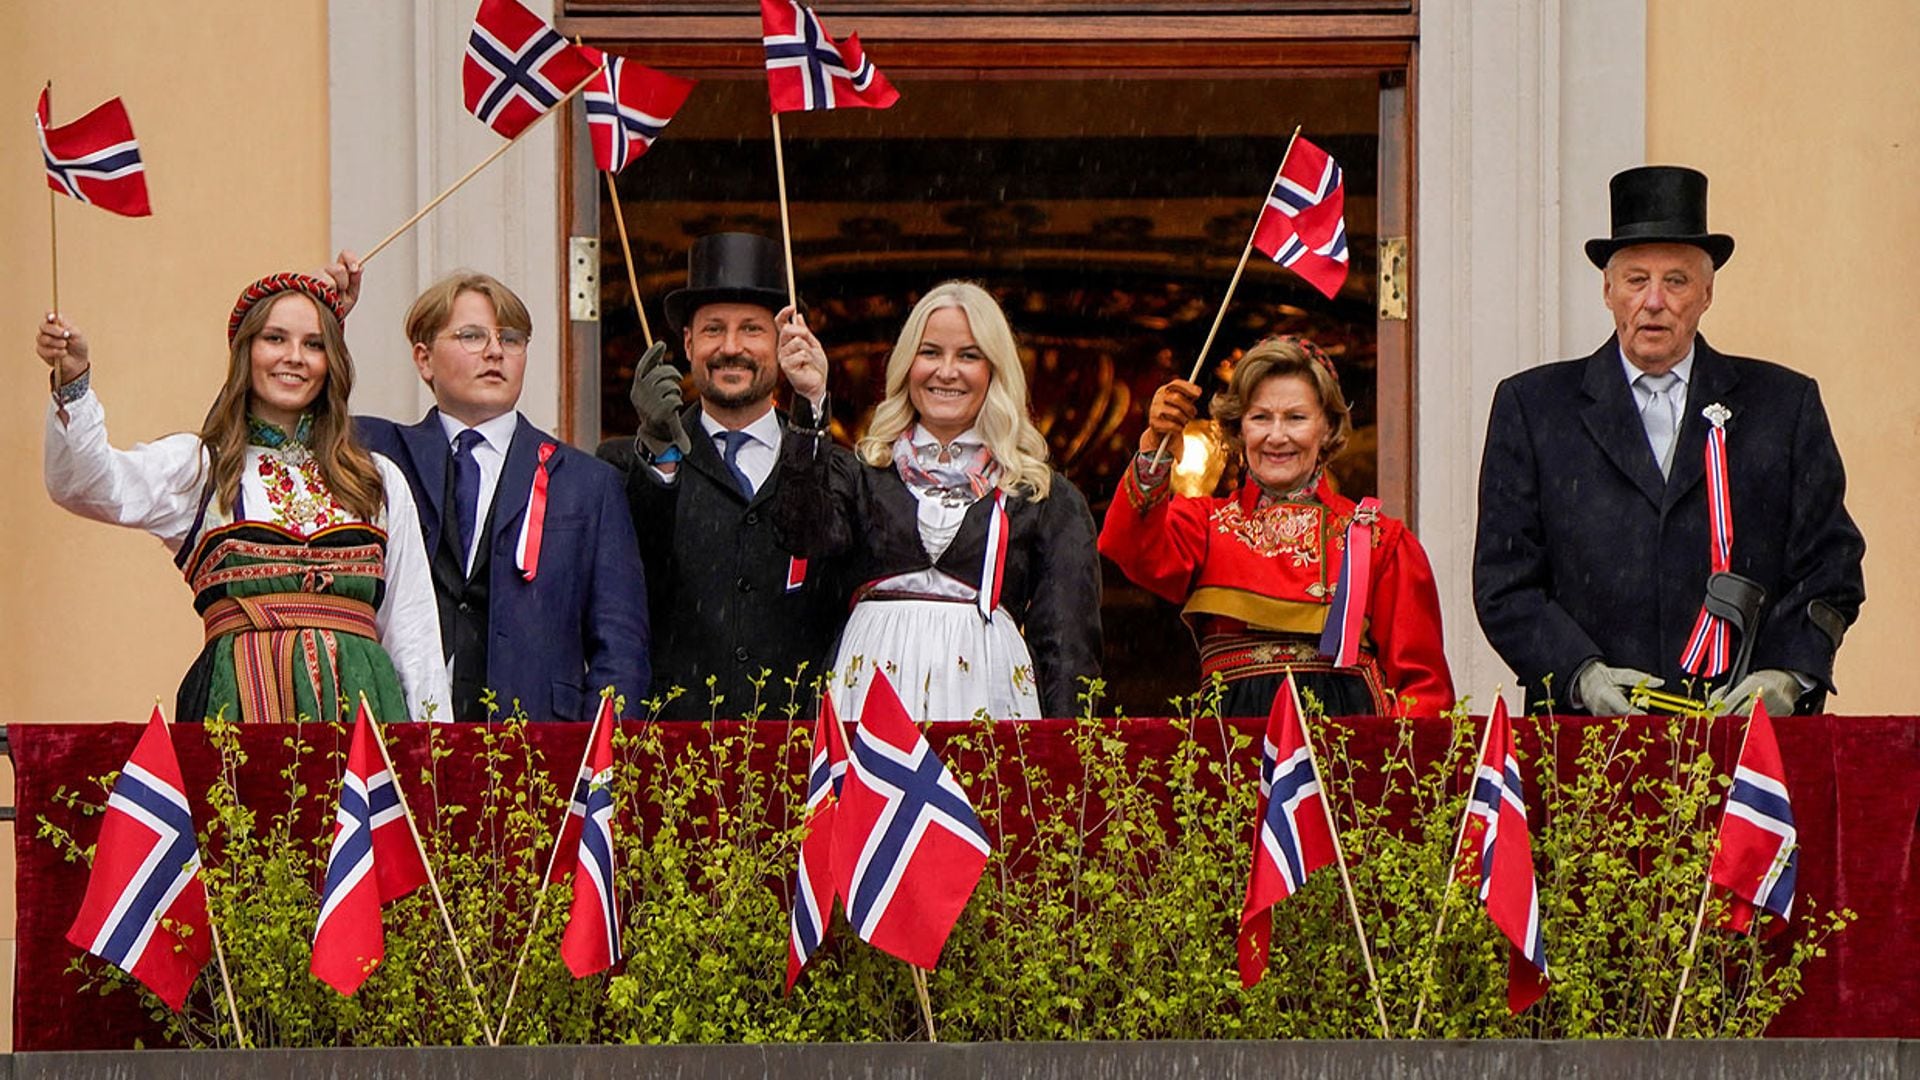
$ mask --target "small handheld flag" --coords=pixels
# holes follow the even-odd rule
[[[1480,896],[1492,921],[1510,941],[1508,1000],[1510,1012],[1520,1014],[1545,993],[1548,977],[1525,798],[1507,710],[1503,699],[1496,697],[1482,759],[1477,763],[1470,800],[1466,837],[1462,847],[1462,864],[1479,864]]]
[[[211,955],[211,931],[196,836],[178,761],[158,706],[115,783],[103,815],[85,895],[66,937],[70,943],[127,971],[176,1012],[180,1010],[193,983]]]
[[[52,128],[50,117],[50,92],[44,88],[35,113],[36,126],[45,164],[49,189],[124,216],[150,216],[151,209],[139,147],[122,101],[116,96],[72,123]]]
[[[1728,906],[1721,925],[1738,932],[1753,933],[1758,913],[1764,909],[1775,917],[1766,934],[1778,933],[1791,916],[1797,879],[1797,832],[1774,728],[1764,704],[1756,700],[1745,741],[1733,775],[1709,876],[1713,884],[1728,893]]]
[[[613,697],[605,696],[595,724],[590,751],[577,779],[566,831],[576,835],[576,843],[561,856],[570,859],[560,876],[571,872],[574,885],[572,903],[560,950],[567,967],[577,980],[610,968],[621,957],[619,913],[614,891],[615,855],[611,829],[614,811],[612,784],[614,763],[611,736],[615,721]]]
[[[1263,748],[1253,861],[1237,939],[1238,961],[1243,988],[1255,986],[1264,976],[1269,961],[1272,921],[1269,912],[1273,905],[1301,890],[1309,874],[1335,862],[1334,842],[1323,805],[1322,785],[1306,741],[1290,673],[1272,706]]]
[[[462,73],[465,105],[469,112],[510,140],[564,99],[595,72],[596,63],[583,48],[570,43],[544,20],[516,0],[482,0],[471,30]]]
[[[789,994],[807,962],[825,939],[837,894],[832,865],[836,810],[848,765],[843,733],[830,696],[823,699],[820,716],[816,719],[808,777],[806,830],[795,871],[787,969],[786,990]]]
[[[1289,267],[1329,298],[1334,297],[1345,282],[1350,264],[1344,220],[1344,190],[1342,169],[1330,155],[1303,137],[1294,138],[1254,228],[1253,246],[1275,261]]]
[[[850,35],[842,45],[832,40],[813,11],[794,0],[760,0],[770,104],[773,112],[828,110],[838,108],[888,108],[900,98],[885,76],[865,56],[856,35]]]
[[[945,942],[977,884],[991,852],[991,843],[964,791],[911,720],[883,671],[876,669],[849,752],[849,767],[835,819],[832,859],[835,882],[856,935],[883,951],[925,970],[935,967]]]
[[[696,81],[671,75],[618,56],[609,56],[591,48],[583,48],[590,62],[604,65],[582,94],[597,169],[615,174],[645,153],[689,96]]]

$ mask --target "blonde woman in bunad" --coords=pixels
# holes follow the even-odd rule
[[[1136,457],[1106,515],[1099,546],[1134,582],[1168,601],[1184,604],[1183,614],[1199,646],[1203,683],[1217,673],[1225,679],[1223,716],[1265,716],[1288,671],[1322,702],[1328,715],[1393,715],[1404,705],[1412,715],[1432,716],[1451,708],[1455,695],[1443,649],[1439,600],[1428,557],[1404,524],[1379,512],[1374,499],[1358,503],[1335,492],[1324,477],[1325,465],[1348,441],[1352,422],[1332,364],[1323,351],[1304,338],[1265,339],[1242,357],[1211,411],[1229,442],[1246,460],[1241,488],[1223,497],[1191,498],[1170,493],[1171,461],[1155,454],[1165,439],[1178,448],[1182,431],[1196,416],[1200,387],[1181,379],[1156,391]],[[1363,538],[1369,558],[1349,561],[1347,547]]]
[[[189,721],[220,715],[239,721],[350,720],[361,692],[382,721],[445,715],[448,688],[431,579],[408,486],[395,466],[355,442],[348,406],[354,371],[341,331],[342,300],[330,283],[285,272],[261,279],[242,292],[228,322],[229,359],[224,382],[199,433],[178,433],[122,451],[109,446],[104,408],[90,387],[90,354],[86,338],[63,318],[50,314],[37,332],[37,354],[52,368],[53,396],[46,421],[44,479],[53,501],[82,517],[146,530],[173,551],[205,624],[205,645],[178,688],[175,717]]]
[[[876,666],[883,667],[908,710],[920,720],[967,720],[982,712],[996,720],[1078,715],[1079,679],[1098,677],[1101,648],[1098,569],[1092,517],[1082,493],[1048,465],[1046,441],[1030,419],[1026,380],[1011,327],[990,295],[973,283],[952,281],[935,286],[911,311],[886,367],[886,393],[853,457],[825,454],[827,359],[802,317],[782,311],[778,357],[796,396],[791,436],[782,446],[775,533],[788,550],[805,557],[850,554],[860,583],[834,660],[833,700],[841,718],[857,717]]]

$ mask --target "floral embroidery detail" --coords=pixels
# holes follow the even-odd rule
[[[334,497],[321,478],[317,462],[303,444],[290,443],[277,449],[261,449],[257,471],[267,495],[274,519],[289,528],[308,534],[351,520],[349,512]]]
[[[1237,499],[1221,503],[1212,516],[1215,527],[1222,534],[1235,537],[1256,553],[1268,557],[1289,557],[1294,567],[1304,567],[1320,562],[1320,506],[1277,502],[1247,514]]]

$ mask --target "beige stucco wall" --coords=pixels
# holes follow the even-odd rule
[[[1710,175],[1711,225],[1736,237],[1737,253],[1717,277],[1715,303],[1701,325],[1718,349],[1779,360],[1817,378],[1846,463],[1849,507],[1867,537],[1867,604],[1840,654],[1832,710],[1849,714],[1912,713],[1916,620],[1920,618],[1920,567],[1913,556],[1920,518],[1920,370],[1912,343],[1920,340],[1920,290],[1912,272],[1920,262],[1920,33],[1920,7],[1911,0],[1856,0],[1813,7],[1791,0],[1650,0],[1648,7],[1647,153],[1650,162],[1691,164]]]

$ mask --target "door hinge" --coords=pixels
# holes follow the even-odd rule
[[[600,263],[598,237],[570,236],[568,240],[569,254],[568,287],[570,320],[584,322],[597,322],[599,318],[598,293],[598,275]]]
[[[1380,237],[1378,260],[1378,318],[1382,320],[1406,320],[1408,316],[1408,294],[1407,237]]]

